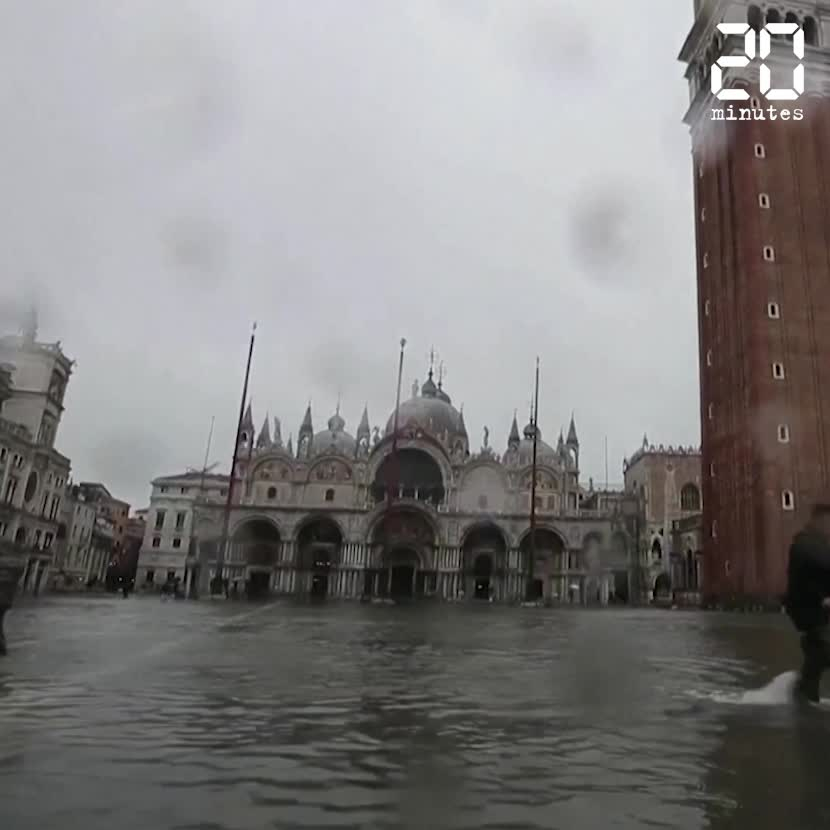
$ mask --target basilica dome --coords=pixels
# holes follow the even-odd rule
[[[410,424],[417,424],[427,433],[439,441],[451,443],[455,438],[463,438],[466,443],[467,435],[462,414],[452,404],[449,395],[434,383],[431,371],[429,377],[422,387],[420,396],[415,396],[400,404],[398,422],[399,430]],[[395,413],[393,411],[387,422],[385,434],[390,436],[394,430]]]
[[[311,444],[311,453],[313,457],[329,453],[336,453],[347,456],[354,456],[356,452],[356,439],[345,431],[345,422],[338,411],[329,419],[327,429],[314,434]]]
[[[533,463],[533,423],[528,423],[524,429],[524,436],[521,440],[509,447],[504,460],[509,464],[528,465]],[[543,440],[540,428],[537,435],[537,463],[558,466],[561,462],[560,453]],[[518,437],[516,432],[513,437]]]

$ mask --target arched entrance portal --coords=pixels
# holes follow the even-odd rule
[[[432,594],[436,591],[437,573],[431,569],[434,532],[429,520],[417,510],[394,510],[383,517],[373,532],[371,544],[374,550],[375,567],[366,573],[365,593],[369,595],[386,596],[398,599]]]
[[[474,586],[473,597],[476,599],[484,599],[489,600],[491,597],[491,579],[493,571],[493,562],[491,556],[487,554],[479,554],[475,560],[473,569],[474,579]]]
[[[563,557],[565,549],[561,537],[552,530],[545,528],[536,528],[534,537],[535,545],[531,545],[531,532],[527,532],[520,542],[521,559],[524,565],[526,580],[530,570],[531,557],[535,546],[535,560],[532,567],[533,581],[526,589],[528,599],[535,600],[561,599],[566,592],[563,580],[564,568]]]
[[[320,518],[311,521],[302,528],[298,536],[298,547],[299,565],[307,590],[311,597],[319,599],[325,598],[329,591],[330,574],[339,564],[342,535],[336,523],[326,518]]]
[[[275,566],[279,560],[279,555],[281,538],[278,529],[270,521],[263,519],[252,519],[243,523],[234,533],[232,539],[233,552],[232,562],[243,561],[247,575],[247,580],[244,586],[248,597],[252,599],[261,599],[268,595]],[[237,574],[236,567],[228,567],[229,591],[233,595],[241,591],[241,571]]]
[[[412,550],[398,549],[389,553],[385,560],[388,570],[388,592],[391,599],[410,599],[414,597],[416,592],[416,576],[419,570],[420,562],[418,555]]]
[[[503,535],[496,526],[488,524],[473,528],[462,540],[462,551],[464,567],[464,583],[465,593],[475,599],[487,600],[499,598],[505,570],[506,554],[506,546]]]

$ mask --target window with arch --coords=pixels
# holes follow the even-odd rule
[[[812,46],[818,46],[818,29],[816,21],[813,17],[807,16],[804,20],[803,26],[805,37],[805,44]]]
[[[763,251],[763,257],[765,261],[774,262],[775,260],[775,249],[771,246],[764,246]]]
[[[704,303],[704,315],[708,317],[710,314],[711,309],[711,305],[710,300],[706,299]]]
[[[270,486],[267,490],[267,498],[270,500],[275,500],[277,495],[277,490],[275,486]]]
[[[702,263],[704,269],[708,268],[709,262],[709,257],[708,252],[704,252],[703,257]]]
[[[706,355],[706,365],[711,368],[713,359],[712,356],[712,352],[711,350],[707,350]]]
[[[680,498],[681,509],[685,511],[699,511],[701,508],[701,498],[699,489],[694,483],[688,483],[682,487]]]
[[[761,159],[766,158],[766,154],[764,145],[760,143],[756,143],[754,146],[754,152],[756,157]]]
[[[779,424],[777,429],[778,437],[778,441],[781,443],[789,443],[790,439],[790,433],[788,425],[784,424]]]
[[[767,309],[768,315],[770,319],[780,319],[780,308],[777,302],[770,302]]]
[[[704,206],[701,210],[700,215],[701,222],[705,222],[706,220],[706,209]]]
[[[707,407],[707,413],[708,419],[712,420],[714,417],[714,407],[713,403],[709,403]]]
[[[325,502],[334,502],[335,490],[330,488],[325,491]]]
[[[791,511],[795,509],[795,504],[793,492],[789,490],[782,490],[782,506],[784,510]]]
[[[772,371],[773,377],[777,380],[783,380],[785,377],[785,372],[783,364],[777,362],[772,364]]]
[[[651,549],[652,554],[655,559],[660,560],[662,559],[662,546],[659,538],[655,538],[652,544]]]
[[[770,209],[770,198],[768,194],[764,193],[759,193],[759,205],[761,209]]]

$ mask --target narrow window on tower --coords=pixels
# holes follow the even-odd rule
[[[756,97],[752,97],[750,100],[751,107],[754,109],[759,109],[761,105],[759,99]]]
[[[766,157],[765,148],[763,144],[757,143],[759,144],[755,144],[754,149],[755,156],[762,159]]]
[[[704,303],[704,315],[708,317],[710,315],[711,305],[710,300],[706,299]]]
[[[785,377],[785,373],[783,364],[777,362],[772,364],[772,371],[774,379],[783,380]]]
[[[764,193],[759,193],[759,204],[760,208],[765,209],[770,209],[770,198],[768,194]]]
[[[771,262],[775,261],[775,252],[773,246],[765,246],[763,250],[763,256],[765,260]]]
[[[782,490],[782,506],[784,510],[790,511],[794,510],[794,496],[792,492],[788,490]]]
[[[714,416],[714,405],[711,403],[709,403],[707,409],[707,414],[709,419],[712,420]]]
[[[780,308],[777,302],[770,302],[767,309],[769,318],[772,319],[780,319]]]
[[[708,268],[709,261],[708,252],[704,252],[703,257],[703,267],[704,269]]]
[[[714,462],[710,462],[709,469],[710,477],[713,478],[715,477],[715,466]]]
[[[703,179],[704,175],[704,170],[703,165],[699,165],[698,168],[698,175],[700,179]]]
[[[706,209],[704,206],[701,210],[700,217],[702,222],[705,222],[706,218]]]
[[[706,357],[706,365],[710,367],[712,366],[712,354],[711,350],[707,350]]]
[[[778,424],[778,441],[781,443],[789,443],[790,439],[790,434],[788,425],[784,424]]]
[[[713,538],[717,538],[717,531],[718,529],[717,524],[717,520],[713,520],[712,522],[711,529],[711,537]]]

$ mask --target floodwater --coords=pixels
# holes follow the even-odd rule
[[[796,640],[783,617],[634,610],[579,611],[431,605],[409,607],[182,602],[135,598],[46,598],[15,608],[7,619],[11,654],[0,662],[0,827],[12,830],[119,830],[309,828],[415,828],[419,830],[521,828],[728,828],[734,830],[830,827],[830,709],[799,713],[790,705],[760,706],[726,702],[798,665]]]

